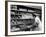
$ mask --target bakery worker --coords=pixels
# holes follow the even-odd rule
[[[36,30],[42,30],[42,24],[40,18],[40,14],[34,13],[35,17],[35,23],[39,24],[38,25],[38,29],[37,27]]]

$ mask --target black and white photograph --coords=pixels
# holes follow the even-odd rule
[[[10,15],[11,13],[10,17],[11,17],[10,21],[11,27],[11,32],[15,32],[19,31],[17,32],[22,31],[39,31],[40,30],[39,25],[41,25],[42,20],[41,19],[42,15],[41,17],[42,14],[41,11],[42,13],[41,8],[42,10],[41,6],[34,6],[22,5],[11,5],[11,10],[9,11],[11,11]],[[36,7],[38,8],[35,8]]]
[[[14,35],[27,34],[31,34],[44,33],[44,4],[34,3],[30,3],[24,2],[26,3],[22,2],[8,2],[8,7],[7,5],[8,9],[8,35]]]

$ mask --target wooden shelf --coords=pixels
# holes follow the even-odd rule
[[[31,18],[25,19],[20,19],[22,18],[18,19],[20,18],[16,19],[18,18],[10,18],[16,20],[21,20],[19,19],[23,20],[31,20]]]
[[[10,10],[13,12],[19,12],[23,13],[21,12],[25,13],[29,13],[34,14],[35,13],[40,14],[42,13],[38,11],[34,12],[23,11],[17,10]]]
[[[14,10],[10,10],[13,12],[17,11],[18,12],[29,13],[37,13],[35,12],[30,12],[26,11]]]

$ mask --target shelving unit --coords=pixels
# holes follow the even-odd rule
[[[35,13],[37,12],[38,14],[41,14],[36,11],[39,10],[37,11],[42,11],[40,9],[32,8],[20,5],[12,5],[11,9],[12,10],[10,11],[15,13],[15,16],[14,14],[12,15],[11,13],[11,20],[14,20],[14,22],[15,22],[17,23],[13,25],[12,24],[11,29],[12,27],[19,28],[21,29],[17,31],[23,30],[24,29],[23,24],[24,25],[26,30],[27,27],[26,26],[34,25],[32,24],[35,22],[34,18],[30,17],[31,18],[27,17],[26,19],[26,16],[24,18],[24,14],[25,15],[30,16],[28,15]],[[25,10],[21,11],[23,10],[18,10],[21,9],[26,9],[26,12]],[[27,10],[31,10],[31,12],[29,11]],[[16,9],[16,7],[17,7],[17,8]],[[21,26],[22,26],[22,27],[21,28]],[[30,28],[31,28],[31,27],[30,26]],[[11,22],[12,22],[12,21],[11,21]],[[23,29],[22,29],[22,28],[23,28]]]

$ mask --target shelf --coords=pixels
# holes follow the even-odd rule
[[[15,18],[11,18],[11,19],[16,20],[33,20],[29,18],[30,19],[23,19],[19,18],[21,19],[17,18],[19,19]]]
[[[14,15],[18,15],[22,16],[22,14],[16,14]]]
[[[27,5],[23,6],[25,5],[17,5],[18,7],[19,8],[31,10],[37,10],[41,11],[42,10],[36,8],[25,6]]]
[[[11,13],[11,15],[21,15],[23,14],[13,13],[15,14]]]
[[[14,10],[10,10],[13,12],[18,11],[19,12],[30,13],[36,13],[34,12],[30,12],[26,11]]]
[[[38,11],[34,12],[33,12],[28,11],[30,12],[26,11],[14,10],[10,10],[13,12],[19,12],[23,13],[21,12],[26,13],[32,13],[33,14],[34,13],[41,14],[41,12],[38,13]]]

